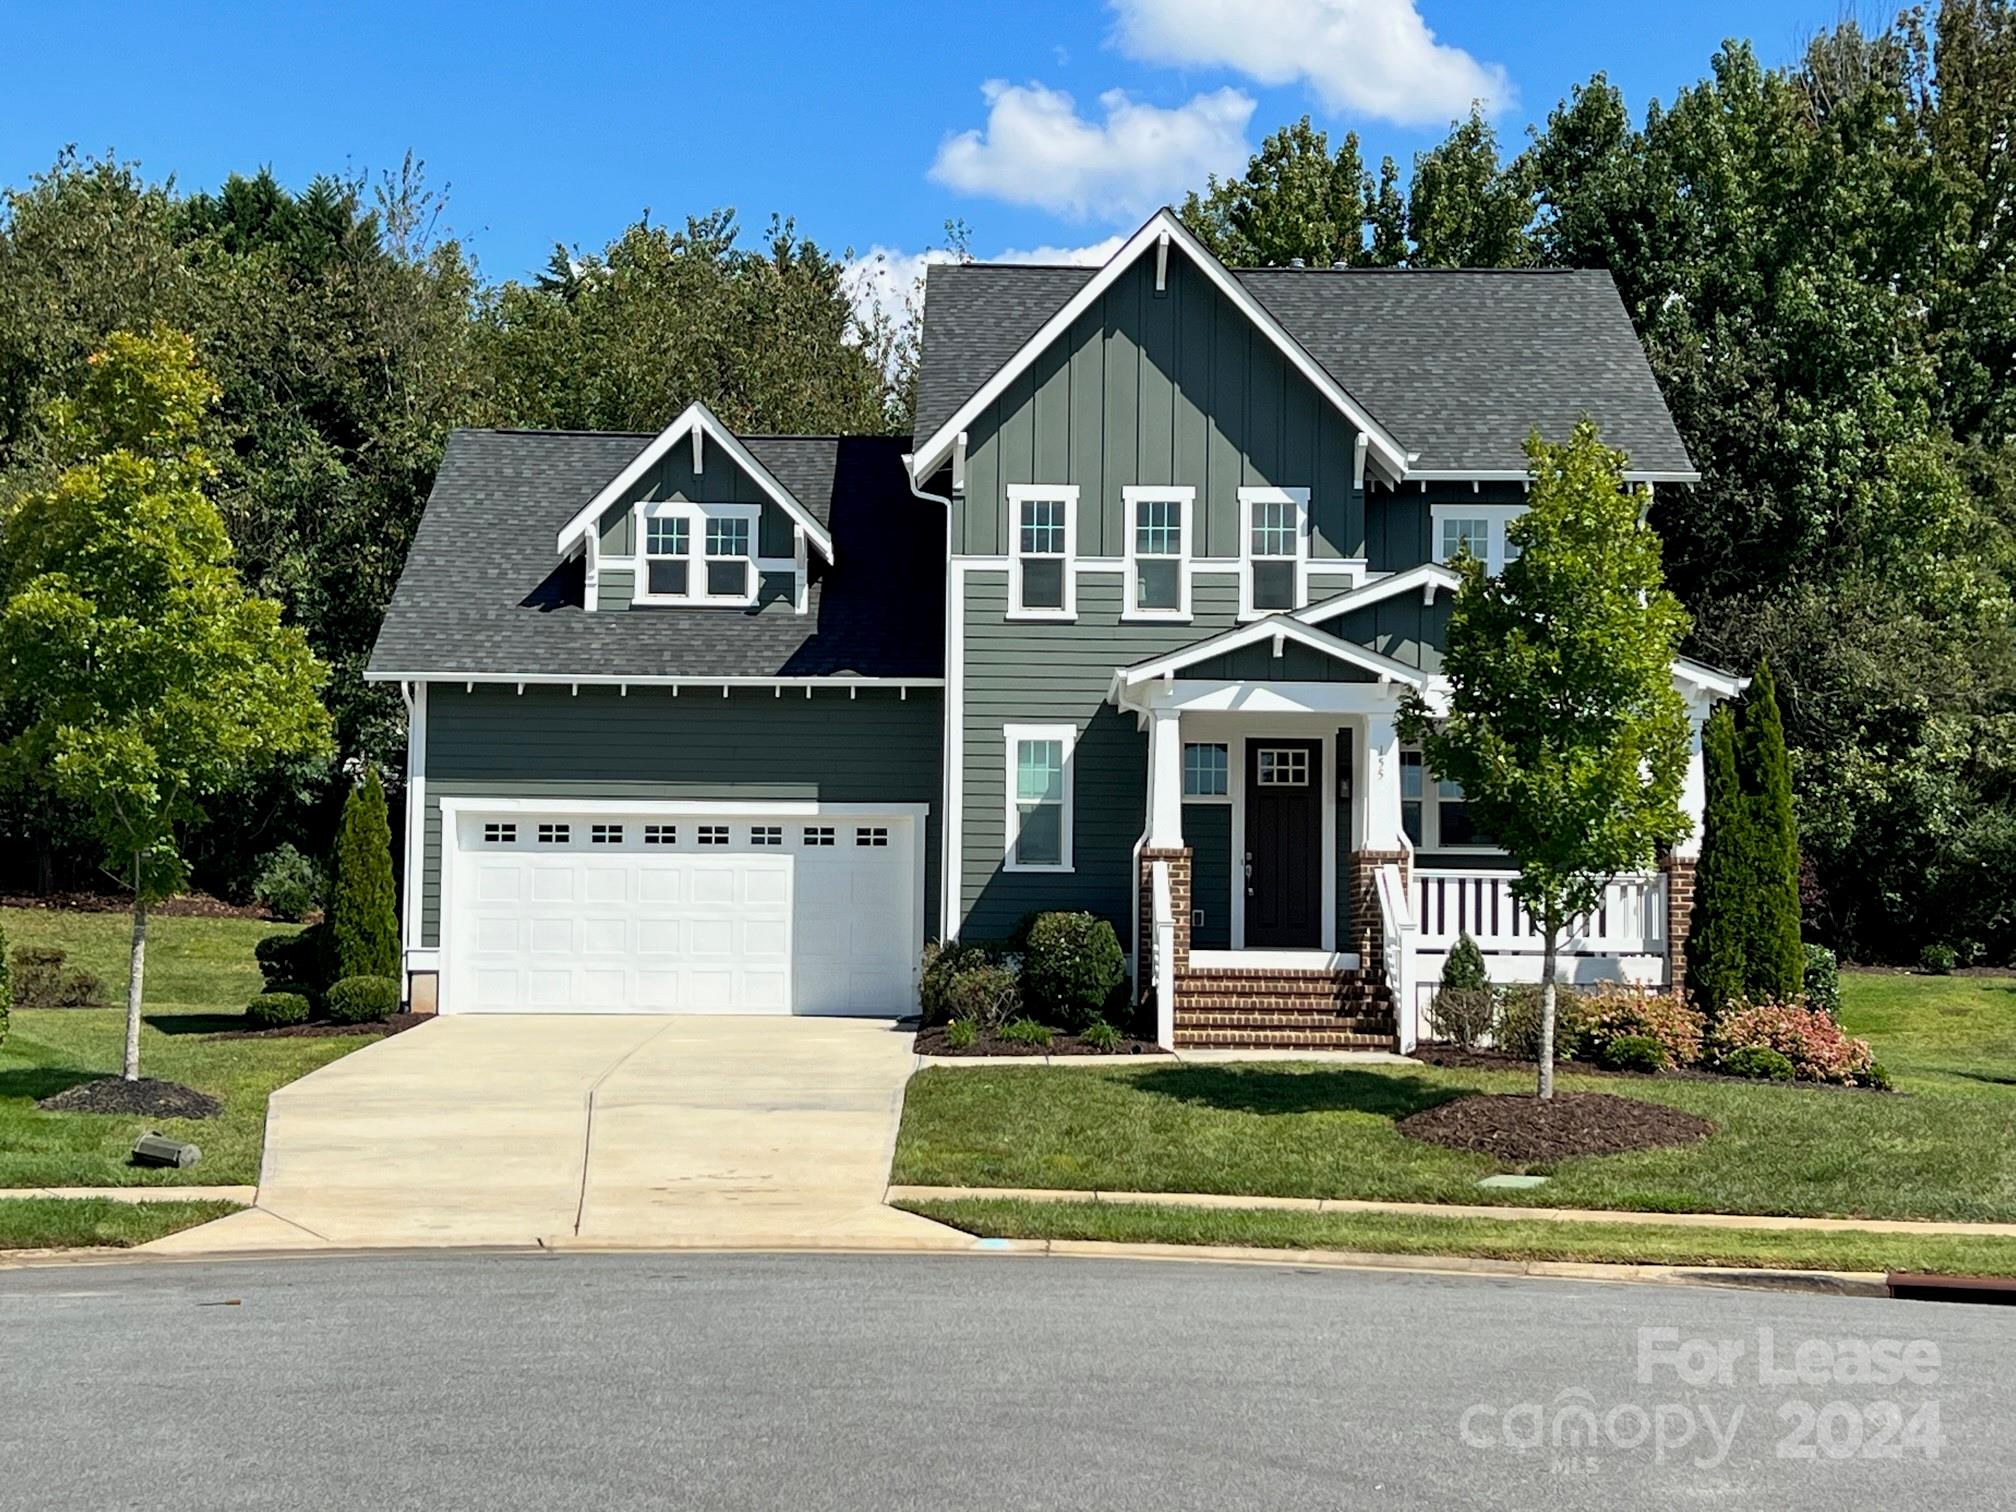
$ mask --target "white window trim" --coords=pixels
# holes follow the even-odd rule
[[[748,608],[756,602],[761,586],[762,570],[759,557],[762,506],[754,504],[657,501],[639,503],[634,510],[635,565],[632,603],[639,604]],[[706,553],[706,528],[709,520],[745,520],[749,526],[748,592],[738,595],[711,595],[706,592],[706,563],[711,560]],[[655,518],[680,518],[688,521],[686,555],[689,591],[682,595],[649,592],[649,563],[654,559],[647,550],[648,520]]]
[[[1079,489],[1077,485],[1010,485],[1007,490],[1008,506],[1008,543],[1009,595],[1006,619],[1020,621],[1068,621],[1076,619],[1077,538]],[[1020,513],[1024,502],[1062,502],[1065,510],[1064,526],[1065,548],[1062,558],[1063,608],[1022,608],[1022,553],[1020,547]]]
[[[1125,622],[1189,622],[1192,618],[1192,580],[1191,565],[1194,554],[1195,487],[1127,485],[1122,489],[1124,505],[1124,593],[1121,620]],[[1180,599],[1176,608],[1137,608],[1139,572],[1138,537],[1138,506],[1143,503],[1160,503],[1173,502],[1180,505],[1180,551],[1176,559]],[[1153,560],[1170,560],[1162,556]]]
[[[1307,606],[1310,533],[1309,489],[1301,487],[1244,486],[1238,489],[1240,534],[1239,545],[1240,619],[1246,621],[1261,619],[1273,614],[1294,612]],[[1262,503],[1290,503],[1296,508],[1296,538],[1294,603],[1286,610],[1255,609],[1253,602],[1254,580],[1252,546],[1253,506]]]
[[[1028,725],[1015,724],[1004,726],[1004,843],[1002,870],[1017,873],[1072,873],[1075,869],[1074,838],[1074,750],[1077,728],[1070,724]],[[1015,858],[1020,822],[1017,794],[1017,745],[1025,741],[1056,741],[1061,743],[1062,779],[1059,862],[1054,864],[1021,864]]]
[[[1528,510],[1525,504],[1442,503],[1430,505],[1431,561],[1446,566],[1451,559],[1443,552],[1443,525],[1446,519],[1482,519],[1487,525],[1487,549],[1481,558],[1489,574],[1496,575],[1503,571],[1505,563],[1506,527]]]
[[[1232,801],[1232,768],[1235,757],[1233,741],[1225,738],[1206,737],[1182,740],[1179,755],[1181,777],[1187,783],[1187,750],[1195,746],[1215,746],[1224,750],[1226,757],[1226,792],[1219,794],[1192,794],[1186,789],[1180,794],[1183,804],[1207,804],[1230,805]]]
[[[1421,767],[1423,778],[1422,817],[1422,841],[1415,849],[1420,852],[1491,855],[1502,854],[1497,846],[1487,844],[1467,843],[1463,844],[1443,843],[1439,835],[1439,804],[1438,795],[1439,779],[1427,764],[1419,745],[1403,743],[1400,747],[1403,763],[1408,754],[1422,756]],[[1404,811],[1404,789],[1400,799]]]

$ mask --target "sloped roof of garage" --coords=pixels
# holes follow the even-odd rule
[[[589,613],[583,606],[584,566],[579,557],[555,565],[554,534],[654,438],[641,434],[460,429],[452,434],[366,672],[372,680],[473,677],[733,677],[936,678],[943,675],[942,523],[938,509],[911,494],[902,458],[908,437],[740,437],[747,449],[831,531],[838,566],[813,562],[806,613],[651,607]]]

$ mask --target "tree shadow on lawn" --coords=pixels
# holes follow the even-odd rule
[[[243,1013],[169,1013],[144,1015],[144,1022],[150,1027],[166,1035],[209,1035],[246,1029],[251,1026]]]
[[[107,1071],[70,1067],[28,1066],[0,1072],[0,1100],[23,1098],[36,1102],[76,1086],[101,1079],[107,1075]]]
[[[1475,1089],[1449,1086],[1415,1074],[1379,1074],[1346,1067],[1301,1071],[1184,1065],[1150,1070],[1132,1079],[1134,1087],[1172,1100],[1237,1112],[1274,1113],[1357,1112],[1396,1119],[1473,1094]]]

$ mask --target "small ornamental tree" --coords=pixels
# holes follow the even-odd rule
[[[1744,996],[1746,988],[1746,950],[1754,868],[1750,808],[1743,794],[1736,762],[1734,720],[1727,707],[1715,709],[1703,726],[1702,741],[1705,799],[1702,843],[1695,878],[1694,898],[1685,947],[1687,988],[1696,1006],[1712,1023]]]
[[[328,912],[328,933],[333,961],[333,979],[367,977],[396,979],[399,975],[399,940],[388,812],[383,786],[374,766],[346,800],[334,854],[332,891]]]
[[[1678,804],[1688,758],[1688,721],[1670,669],[1687,617],[1662,582],[1659,544],[1623,480],[1624,454],[1602,444],[1594,423],[1585,419],[1563,445],[1530,437],[1528,509],[1508,530],[1520,554],[1494,579],[1467,553],[1455,565],[1462,579],[1451,614],[1442,666],[1451,687],[1446,712],[1410,692],[1399,723],[1406,738],[1420,742],[1429,769],[1460,784],[1479,824],[1519,865],[1512,891],[1539,928],[1544,948],[1538,1052],[1538,1095],[1552,1098],[1558,944],[1573,918],[1596,907],[1610,878],[1650,867],[1657,847],[1685,836],[1689,826]]]
[[[1768,664],[1760,664],[1739,704],[1736,717],[1737,767],[1749,813],[1753,873],[1748,904],[1744,967],[1744,990],[1751,1001],[1787,1002],[1803,990],[1805,961],[1800,919],[1800,858],[1788,757],[1774,682]]]
[[[123,1076],[137,1080],[148,908],[186,881],[178,832],[203,816],[203,800],[237,789],[259,767],[286,756],[318,754],[329,746],[328,717],[316,697],[325,675],[298,629],[281,623],[279,605],[250,593],[240,581],[219,512],[203,492],[213,473],[197,437],[218,390],[198,365],[189,336],[161,329],[147,336],[117,332],[91,361],[77,396],[49,405],[39,418],[63,469],[47,485],[26,491],[6,512],[0,553],[0,702],[8,710],[7,775],[60,794],[86,813],[111,870],[133,889],[133,915]]]

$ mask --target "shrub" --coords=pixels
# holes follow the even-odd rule
[[[1538,984],[1521,984],[1498,989],[1498,1010],[1493,1030],[1494,1044],[1500,1050],[1521,1060],[1538,1059],[1542,1004],[1541,989]],[[1583,1021],[1586,1015],[1583,996],[1567,987],[1557,987],[1555,1048],[1557,1060],[1572,1060],[1581,1042]]]
[[[1038,915],[1029,926],[1022,966],[1022,989],[1026,1005],[1046,1021],[1069,1030],[1078,1030],[1102,1015],[1125,981],[1125,959],[1112,924],[1087,912],[1050,912]]]
[[[102,980],[90,972],[65,967],[66,955],[60,948],[45,946],[19,946],[12,952],[11,970],[0,968],[0,974],[11,978],[11,1002],[23,1008],[68,1008],[101,1006],[104,1000]]]
[[[945,943],[935,941],[926,944],[919,984],[919,1005],[923,1023],[928,1026],[947,1022],[953,1018],[951,990],[961,973],[971,967],[986,964],[1002,964],[1004,957],[1003,949],[992,944],[959,942]]]
[[[255,944],[254,955],[268,990],[277,990],[281,984],[300,983],[319,990],[329,980],[326,969],[327,925],[316,925],[300,930],[271,934],[263,937]]]
[[[389,977],[360,975],[343,978],[331,985],[325,995],[324,1006],[326,1014],[332,1021],[345,1024],[360,1024],[385,1021],[398,1012],[401,1004],[400,983]]]
[[[1872,1060],[1860,1078],[1862,1085],[1879,1090],[1892,1090],[1892,1079],[1886,1068],[1879,1062]]]
[[[328,911],[332,977],[396,977],[399,969],[399,941],[390,832],[385,795],[375,767],[346,801],[336,846]]]
[[[1029,1018],[1016,1018],[1003,1026],[999,1032],[1000,1038],[1009,1042],[1037,1046],[1049,1046],[1055,1033],[1049,1025]]]
[[[966,964],[953,978],[949,991],[950,1017],[953,1022],[966,1021],[983,1030],[995,1031],[1021,1010],[1022,1002],[1021,988],[1014,968],[1004,961],[980,960]]]
[[[1079,1036],[1085,1045],[1104,1053],[1116,1052],[1124,1037],[1119,1029],[1102,1018],[1089,1023]]]
[[[979,1032],[973,1020],[957,1019],[952,1021],[946,1026],[945,1041],[950,1048],[964,1050],[972,1047],[978,1042]]]
[[[1474,940],[1464,931],[1445,960],[1438,989],[1429,1012],[1434,1035],[1467,1049],[1491,1033],[1497,1006],[1486,975],[1483,957]]]
[[[278,1028],[306,1023],[310,1015],[310,1005],[307,997],[297,992],[266,992],[252,998],[245,1009],[246,1018],[257,1028]]]
[[[253,895],[275,918],[297,922],[320,904],[323,880],[315,863],[290,844],[284,844],[262,858],[252,887]]]
[[[1726,1064],[1730,1056],[1748,1047],[1775,1050],[1790,1062],[1796,1079],[1849,1085],[1865,1079],[1874,1063],[1868,1042],[1845,1035],[1828,1014],[1797,999],[1781,1004],[1736,1005],[1716,1026],[1710,1041],[1718,1062]]]
[[[1660,1047],[1662,1066],[1691,1066],[1701,1059],[1705,1026],[1703,1016],[1678,993],[1658,992],[1616,984],[1606,984],[1584,998],[1576,1054],[1607,1064],[1607,1047],[1620,1038],[1650,1038]]]
[[[1808,1003],[1838,1020],[1840,1015],[1841,995],[1838,962],[1835,952],[1824,946],[1810,944],[1805,946],[1804,991]]]
[[[1920,968],[1929,974],[1948,975],[1954,971],[1958,963],[1958,954],[1952,946],[1940,943],[1924,946],[1920,956]]]
[[[1654,1074],[1666,1069],[1670,1063],[1666,1048],[1659,1039],[1643,1034],[1623,1034],[1610,1039],[1603,1044],[1598,1054],[1599,1064],[1612,1071]]]
[[[1796,1077],[1792,1061],[1778,1051],[1760,1046],[1748,1046],[1732,1052],[1722,1060],[1721,1069],[1729,1075],[1780,1082],[1790,1082]]]

